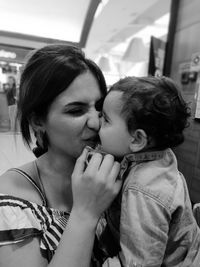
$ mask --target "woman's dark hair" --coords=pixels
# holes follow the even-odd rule
[[[39,118],[45,118],[48,112],[49,107],[56,97],[65,90],[73,81],[77,76],[87,71],[87,70],[91,71],[96,78],[99,85],[102,96],[105,96],[107,91],[104,77],[99,67],[91,60],[86,58],[85,55],[81,49],[73,45],[57,44],[49,45],[32,52],[25,66],[21,75],[19,90],[18,113],[18,117],[20,124],[22,135],[25,142],[29,147],[32,140],[30,130],[30,119],[33,114]],[[39,154],[48,150],[46,146]],[[37,151],[35,151],[37,155],[38,157]]]
[[[176,85],[172,79],[165,77],[142,77],[138,78],[134,77],[127,77],[114,84],[110,89],[109,92],[114,91],[118,91],[122,92],[122,107],[121,111],[126,121],[129,133],[132,133],[135,129],[139,128],[144,130],[149,138],[153,138],[157,149],[164,149],[170,147],[174,147],[180,144],[184,141],[183,131],[188,125],[188,119],[190,115],[190,109],[182,97],[177,85]]]

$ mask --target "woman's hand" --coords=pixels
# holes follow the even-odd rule
[[[114,160],[113,156],[109,154],[103,157],[100,153],[95,153],[90,160],[89,163],[85,170],[85,164],[87,156],[87,149],[85,149],[81,155],[77,160],[72,176],[73,207],[73,211],[77,212],[82,216],[91,218],[97,222],[102,212],[107,209],[115,197],[118,193],[121,187],[121,181],[117,180],[116,179],[120,169],[120,164]]]

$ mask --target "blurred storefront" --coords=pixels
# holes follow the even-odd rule
[[[15,131],[15,126],[16,106],[19,90],[19,82],[20,74],[22,66],[25,61],[27,55],[31,49],[24,48],[7,45],[0,44],[0,132]]]

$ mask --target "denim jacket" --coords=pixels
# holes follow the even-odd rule
[[[112,257],[116,260],[116,254],[121,266],[128,267],[157,267],[161,266],[166,267],[200,267],[200,230],[194,218],[186,182],[182,174],[178,171],[176,158],[171,149],[162,151],[146,152],[127,155],[122,161],[120,177],[124,181],[122,190],[99,222],[97,229],[97,233],[99,244],[104,253],[104,260],[108,264],[102,266],[112,266]]]

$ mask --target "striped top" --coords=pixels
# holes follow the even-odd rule
[[[68,219],[70,214],[67,212],[60,211],[46,206],[46,198],[43,191],[29,175],[19,169],[10,169],[20,173],[33,184],[33,185],[39,192],[43,200],[43,205],[39,205],[35,203],[27,201],[23,199],[16,197],[4,194],[0,194],[0,245],[4,245],[17,243],[33,237],[39,237],[40,243],[40,247],[42,255],[50,262],[59,243],[62,234],[67,224]]]

